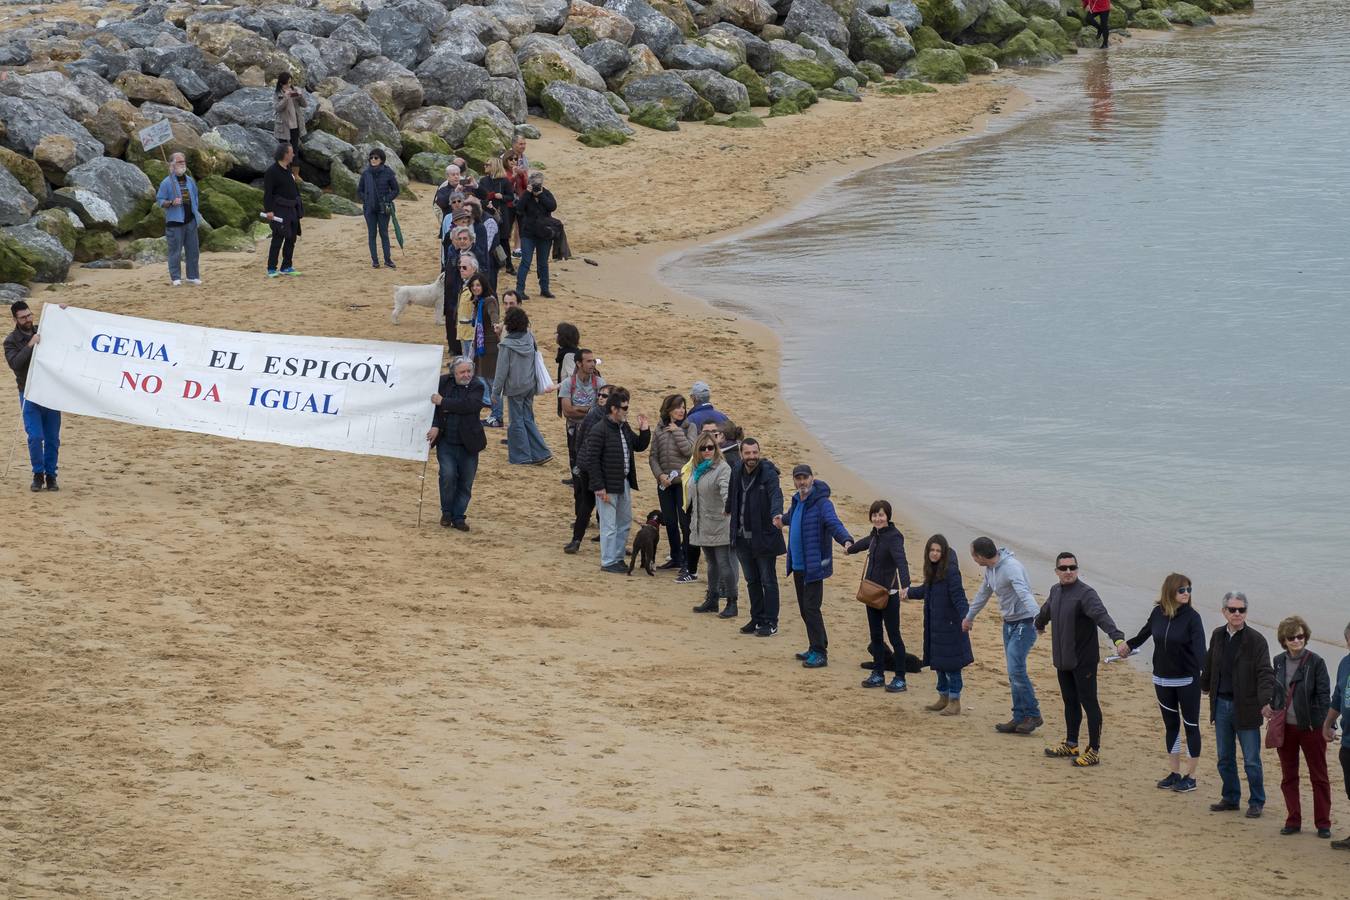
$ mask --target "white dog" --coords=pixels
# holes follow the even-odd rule
[[[435,324],[444,325],[444,272],[433,283],[425,285],[401,286],[394,290],[394,304],[391,316],[392,323],[397,324],[405,308],[410,304],[435,309]]]

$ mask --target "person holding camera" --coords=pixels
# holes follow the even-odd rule
[[[540,293],[545,298],[554,298],[549,288],[549,272],[548,265],[552,242],[556,234],[557,222],[552,216],[558,206],[554,197],[544,186],[544,176],[540,171],[529,174],[527,191],[517,199],[515,211],[519,222],[521,246],[521,260],[518,268],[516,289],[522,300],[529,299],[524,289],[530,268],[532,255],[536,260]]]
[[[283,71],[278,77],[275,85],[274,94],[275,119],[274,134],[279,143],[289,143],[298,158],[300,147],[300,140],[305,133],[305,116],[304,111],[307,105],[303,92],[292,84],[292,77],[290,71]]]

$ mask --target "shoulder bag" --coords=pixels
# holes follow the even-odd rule
[[[867,560],[856,596],[857,600],[872,609],[881,610],[887,606],[889,601],[889,589],[885,586],[870,580],[866,577],[871,563],[876,541],[874,539],[869,546]]]
[[[1293,676],[1304,661],[1300,660],[1295,667],[1295,672],[1289,675],[1290,685],[1286,692],[1285,704],[1282,708],[1273,711],[1273,715],[1267,722],[1267,728],[1264,745],[1268,749],[1279,749],[1284,744],[1287,709],[1292,700],[1293,692]],[[1293,661],[1286,657],[1286,668]]]

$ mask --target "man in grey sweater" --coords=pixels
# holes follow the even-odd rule
[[[1003,639],[1007,672],[1012,696],[1012,719],[994,726],[1001,733],[1030,734],[1043,723],[1033,684],[1027,672],[1027,659],[1037,636],[1032,622],[1040,609],[1030,587],[1025,569],[1007,548],[998,548],[989,537],[979,537],[972,542],[972,555],[976,563],[985,569],[983,584],[970,603],[968,612],[962,624],[963,631],[970,632],[976,617],[993,595],[997,595],[1003,619]]]
[[[1078,562],[1074,554],[1063,551],[1056,559],[1057,584],[1052,587],[1046,601],[1034,619],[1037,632],[1043,633],[1047,624],[1052,625],[1052,656],[1063,698],[1066,724],[1066,738],[1057,746],[1044,751],[1051,758],[1072,758],[1077,767],[1095,766],[1099,763],[1102,712],[1097,696],[1097,670],[1100,654],[1095,630],[1099,629],[1110,637],[1120,650],[1125,646],[1124,634],[1115,624],[1095,590],[1079,579]],[[1078,739],[1084,712],[1088,720],[1089,740],[1087,751],[1080,751]]]

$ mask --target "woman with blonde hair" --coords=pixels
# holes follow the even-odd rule
[[[695,613],[718,612],[719,597],[725,596],[728,602],[719,617],[729,619],[738,615],[736,570],[731,565],[730,516],[726,509],[729,492],[731,471],[720,451],[717,440],[712,434],[702,434],[695,440],[693,457],[685,467],[686,500],[690,515],[690,545],[701,547],[708,560],[707,589],[704,604],[693,608]]]
[[[1156,784],[1158,788],[1183,793],[1196,790],[1195,773],[1201,748],[1200,715],[1200,673],[1206,653],[1206,633],[1201,617],[1191,604],[1192,586],[1190,578],[1173,572],[1164,580],[1158,601],[1140,632],[1126,642],[1129,648],[1120,654],[1125,657],[1152,638],[1154,642],[1153,681],[1165,728],[1165,742],[1170,764],[1170,774]],[[1182,769],[1181,752],[1183,728],[1187,752],[1184,775]]]
[[[1307,763],[1314,801],[1314,821],[1318,838],[1330,838],[1331,793],[1327,762],[1327,742],[1323,729],[1330,706],[1330,678],[1325,661],[1308,647],[1312,634],[1307,622],[1296,614],[1281,621],[1277,629],[1277,638],[1285,651],[1274,658],[1275,691],[1262,713],[1269,719],[1283,711],[1283,741],[1277,746],[1282,774],[1281,788],[1286,804],[1286,822],[1280,833],[1288,836],[1301,831],[1301,806],[1299,784],[1299,755],[1301,751]]]

